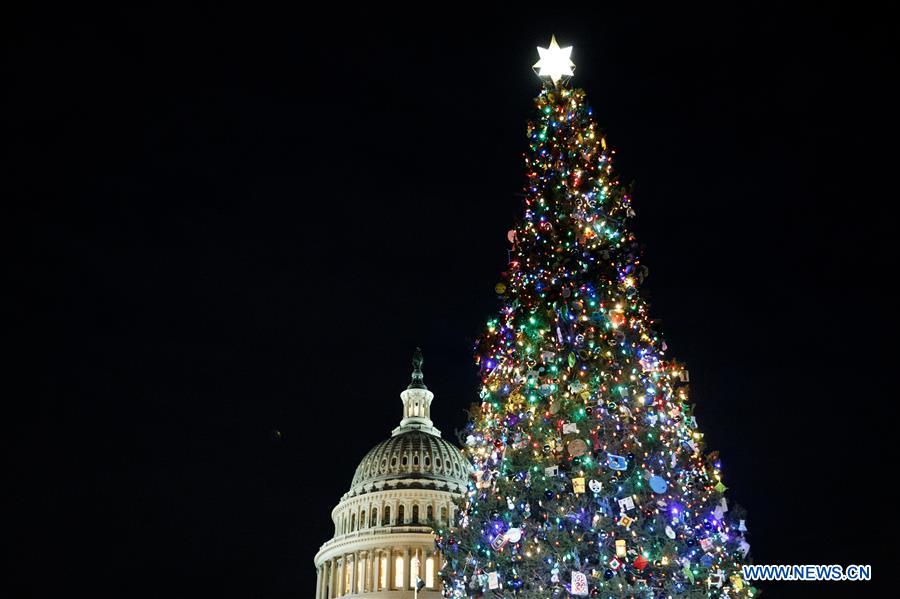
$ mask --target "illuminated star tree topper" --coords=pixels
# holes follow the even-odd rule
[[[548,77],[555,85],[564,77],[572,77],[575,65],[571,59],[572,46],[560,48],[554,36],[552,37],[548,48],[537,47],[539,58],[538,62],[533,65],[533,68],[539,77]]]

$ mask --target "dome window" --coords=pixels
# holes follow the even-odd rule
[[[371,524],[374,528],[374,526],[378,526],[378,509],[376,508],[372,508],[371,513]]]
[[[431,457],[426,455],[424,459],[424,464],[426,468],[430,467],[431,465]]]
[[[440,469],[441,468],[442,462],[440,457],[436,457],[435,460],[435,465],[437,469]]]
[[[414,524],[418,524],[419,522],[419,507],[417,504],[412,506],[412,523]]]
[[[391,516],[391,507],[389,506],[385,506],[384,510],[383,519],[383,525],[387,526],[391,524],[390,520]]]
[[[413,465],[417,467],[419,466],[419,458],[418,454],[416,454],[413,459]]]
[[[402,459],[402,466],[404,466],[404,467],[408,465],[408,456],[404,455]]]
[[[398,508],[397,517],[397,525],[401,525],[405,523],[405,506],[401,504]]]
[[[394,468],[396,467],[397,463],[397,458],[395,455],[391,460],[391,467]]]

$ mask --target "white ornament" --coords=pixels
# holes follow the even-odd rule
[[[722,587],[724,580],[724,573],[720,570],[710,573],[708,580],[707,578],[708,587],[715,587],[720,589]]]
[[[508,541],[512,543],[518,543],[522,537],[522,533],[521,529],[517,528],[510,528],[505,534]]]
[[[571,594],[577,596],[584,596],[588,595],[588,587],[587,578],[584,573],[573,571],[571,579]]]
[[[488,589],[497,589],[499,586],[499,577],[497,572],[489,572],[487,578],[488,576]]]

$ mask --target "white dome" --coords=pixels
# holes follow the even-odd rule
[[[446,440],[433,434],[416,430],[411,430],[392,437],[380,443],[367,453],[357,468],[348,496],[353,496],[372,491],[388,488],[432,488],[445,489],[461,493],[465,491],[471,467],[458,449]]]
[[[434,395],[423,383],[421,354],[418,349],[413,361],[414,369],[411,383],[401,394],[403,418],[391,437],[373,447],[358,465],[349,488],[331,513],[335,528],[334,537],[322,545],[314,560],[318,575],[315,599],[410,599],[417,577],[425,586],[418,594],[419,599],[441,599],[441,585],[438,575],[442,559],[434,544],[433,527],[446,527],[454,523],[458,502],[466,491],[471,466],[459,449],[441,437],[430,418],[430,408]]]

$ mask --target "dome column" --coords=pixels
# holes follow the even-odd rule
[[[374,556],[373,561],[373,577],[372,592],[379,592],[380,577],[381,555],[381,550],[375,550],[373,553]]]
[[[363,568],[362,571],[362,583],[360,592],[365,593],[370,592],[370,576],[371,554],[371,550],[365,550],[362,559]]]
[[[335,559],[331,557],[331,561],[328,562],[328,589],[325,595],[325,599],[334,599],[334,579],[335,581],[334,569]]]
[[[387,562],[386,571],[387,574],[386,579],[386,583],[385,590],[389,591],[392,589],[394,577],[394,561],[392,553],[392,549],[388,548],[386,551],[387,557],[386,564]]]
[[[402,587],[404,590],[409,588],[409,582],[411,578],[411,562],[410,549],[408,546],[404,548],[404,560],[403,579],[403,583]]]
[[[357,591],[359,555],[359,551],[353,553],[353,564],[351,572],[350,581],[350,594],[355,594]]]
[[[315,597],[318,599],[322,598],[321,597],[323,567],[317,568],[317,573],[316,592]]]

